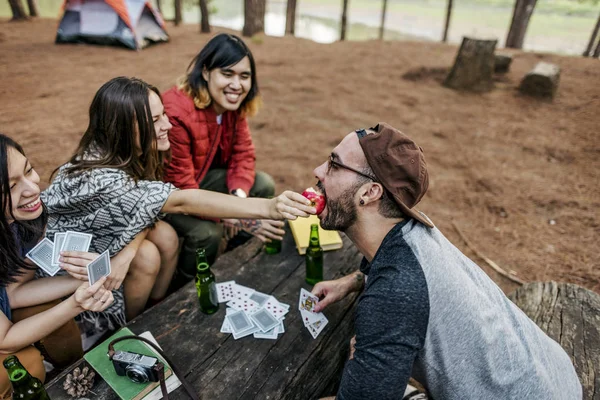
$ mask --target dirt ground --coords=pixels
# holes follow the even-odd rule
[[[275,177],[279,190],[290,188],[299,191],[315,183],[311,170],[324,161],[333,147],[350,131],[385,120],[413,137],[424,148],[430,172],[430,188],[420,206],[452,242],[480,265],[508,293],[517,286],[495,272],[465,244],[455,229],[454,223],[480,252],[526,281],[555,280],[576,283],[600,293],[600,260],[598,243],[600,230],[600,144],[598,132],[600,121],[600,60],[516,52],[511,72],[497,80],[495,90],[486,94],[460,93],[439,85],[454,60],[457,46],[423,42],[347,42],[324,45],[300,39],[267,37],[248,42],[257,60],[258,79],[265,105],[259,114],[250,122],[257,151],[257,166]],[[199,34],[197,25],[168,28],[172,41],[136,53],[126,49],[80,45],[53,45],[57,20],[16,23],[0,20],[0,131],[18,139],[46,183],[51,171],[69,158],[87,124],[87,109],[96,90],[106,81],[118,75],[137,76],[165,90],[170,87],[210,36]],[[551,103],[521,96],[515,90],[522,76],[540,60],[556,63],[563,69],[557,98]]]

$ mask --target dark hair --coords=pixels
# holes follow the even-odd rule
[[[7,285],[16,281],[16,277],[20,275],[27,269],[36,269],[24,261],[21,255],[21,249],[24,244],[36,241],[40,238],[44,231],[47,221],[48,215],[46,207],[43,204],[43,211],[39,218],[31,221],[17,221],[12,212],[13,205],[10,190],[9,164],[8,157],[9,149],[13,148],[25,156],[25,153],[20,145],[7,136],[0,134],[0,207],[2,211],[0,214],[0,287],[4,287]],[[10,224],[6,214],[10,215],[13,222]]]
[[[66,173],[77,173],[96,168],[115,168],[122,169],[136,181],[141,179],[158,180],[162,179],[162,172],[164,155],[157,150],[156,136],[148,98],[150,90],[160,95],[159,90],[140,79],[125,77],[118,77],[112,79],[103,85],[96,93],[89,109],[89,124],[74,154],[69,161],[71,164]]]
[[[236,64],[246,56],[249,58],[251,70],[251,79],[252,85],[250,90],[240,106],[240,112],[244,115],[254,115],[260,106],[259,89],[257,79],[255,62],[252,53],[245,43],[237,36],[230,34],[222,33],[213,37],[202,49],[189,65],[187,75],[183,77],[178,87],[188,94],[194,101],[196,107],[203,109],[210,105],[212,100],[208,91],[208,84],[202,74],[203,70],[211,71],[216,68],[224,68]]]
[[[395,201],[392,194],[384,187],[383,188],[384,191],[380,199],[380,202],[378,206],[378,210],[379,214],[386,218],[405,218],[405,215]],[[357,174],[357,181],[358,183],[357,188],[361,186],[365,183],[371,182],[371,180],[361,176]],[[373,170],[369,167],[365,167],[360,170],[367,175],[375,176]]]

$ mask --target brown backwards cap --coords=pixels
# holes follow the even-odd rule
[[[428,189],[428,174],[423,151],[416,143],[401,132],[386,123],[380,123],[375,127],[370,129],[376,133],[367,132],[358,129],[359,141],[369,165],[373,171],[378,180],[393,197],[404,214],[417,220],[430,228],[435,227],[425,216],[414,209]]]

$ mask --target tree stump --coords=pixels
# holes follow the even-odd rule
[[[528,73],[527,73],[521,82],[519,89],[522,93],[536,97],[553,98],[557,90],[560,76],[560,68],[554,64],[544,62],[540,62]]]
[[[469,90],[479,92],[490,91],[493,87],[493,83],[492,79],[495,65],[494,52],[498,40],[481,40],[464,37],[454,64],[444,83],[448,88]]]
[[[543,331],[560,344],[571,358],[583,388],[583,400],[600,400],[600,296],[596,293],[573,284],[550,282],[536,282],[524,285],[508,297],[533,320]]]
[[[505,54],[496,54],[495,57],[494,72],[497,73],[507,73],[509,70],[510,66],[512,62],[512,56]]]

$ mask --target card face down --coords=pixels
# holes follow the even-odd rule
[[[56,233],[54,236],[54,243],[52,261],[52,265],[55,266],[59,266],[59,260],[60,254],[66,233]]]
[[[109,251],[107,250],[87,265],[88,279],[91,286],[104,276],[108,276],[111,272]]]
[[[45,237],[44,239],[40,242],[25,255],[32,261],[40,268],[48,274],[48,275],[53,276],[60,270],[60,267],[52,265],[54,243]]]
[[[68,231],[65,236],[63,245],[61,251],[71,251],[88,252],[92,239],[92,235],[78,232]]]

